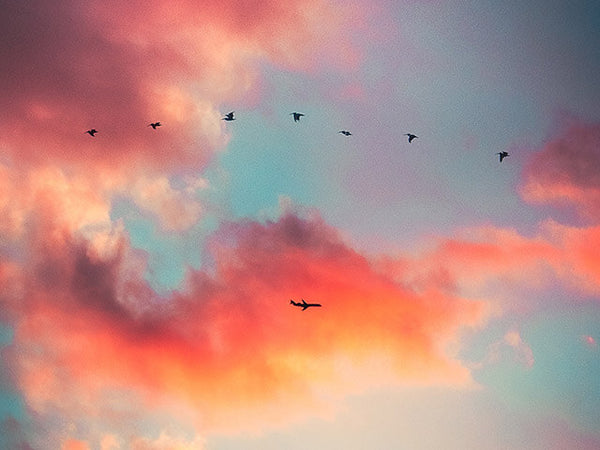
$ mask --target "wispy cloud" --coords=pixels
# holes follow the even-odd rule
[[[533,352],[529,345],[523,341],[519,332],[515,330],[508,330],[501,339],[489,345],[485,356],[483,360],[471,366],[475,369],[480,369],[489,365],[510,361],[520,364],[527,369],[531,369],[535,362]]]

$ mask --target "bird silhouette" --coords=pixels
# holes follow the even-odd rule
[[[95,135],[98,131],[96,129],[92,128],[92,129],[85,131],[84,133],[90,134],[90,136],[95,137]]]
[[[418,138],[419,137],[415,135],[410,133],[405,133],[406,136],[408,136],[408,142],[410,143],[416,138]]]
[[[231,121],[235,120],[234,113],[234,111],[231,111],[222,118],[222,120]]]
[[[293,115],[294,122],[298,122],[302,116],[306,116],[302,113],[297,112],[293,112],[289,114],[292,115]]]
[[[153,123],[148,124],[148,126],[151,126],[155,131],[157,127],[161,126],[161,123],[159,122],[155,122]]]
[[[502,162],[504,158],[510,156],[508,152],[504,151],[496,153],[498,156],[499,154],[499,161]]]
[[[352,135],[352,133],[346,130],[342,130],[337,133],[339,133],[344,134],[342,135],[348,136]]]

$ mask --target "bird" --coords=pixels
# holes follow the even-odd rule
[[[302,113],[297,112],[293,112],[289,114],[292,115],[293,115],[294,122],[298,122],[302,116],[306,116]]]
[[[231,111],[222,118],[222,120],[231,121],[235,120],[234,113],[234,111]]]
[[[510,156],[508,152],[504,151],[496,153],[498,156],[499,154],[499,161],[502,162],[505,157]]]
[[[346,130],[342,130],[337,133],[339,133],[344,134],[342,135],[348,136],[352,135],[352,133]]]
[[[155,122],[153,123],[148,124],[148,126],[151,126],[155,131],[157,127],[161,126],[161,123],[159,122]]]
[[[416,138],[417,138],[419,137],[415,135],[410,133],[405,133],[406,136],[408,136],[408,142],[410,143]]]
[[[90,136],[95,137],[95,133],[99,132],[95,129],[93,128],[84,132],[85,133],[90,134]]]

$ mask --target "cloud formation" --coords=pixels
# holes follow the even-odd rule
[[[557,280],[579,292],[600,293],[600,228],[568,226],[549,221],[532,237],[498,227],[478,227],[452,238],[442,237],[430,252],[411,259],[402,255],[376,262],[353,248],[317,214],[303,215],[288,211],[271,222],[244,221],[224,223],[209,243],[211,263],[190,271],[180,289],[160,296],[145,279],[146,255],[132,248],[122,222],[110,218],[115,196],[126,196],[168,231],[184,231],[202,219],[203,206],[194,194],[205,184],[197,176],[228,141],[227,127],[220,119],[224,104],[253,105],[261,94],[260,66],[265,63],[296,71],[313,71],[320,65],[343,69],[355,66],[361,57],[347,30],[362,26],[363,11],[356,3],[341,9],[324,0],[302,0],[283,6],[277,1],[221,1],[168,3],[159,1],[109,2],[2,2],[0,56],[7,66],[0,74],[0,116],[0,214],[0,319],[14,328],[14,340],[1,354],[12,374],[9,380],[22,395],[34,427],[31,431],[12,418],[0,423],[10,445],[110,449],[124,444],[134,448],[201,447],[205,430],[260,429],[292,421],[307,413],[328,414],[337,398],[383,385],[472,387],[471,371],[456,357],[462,330],[482,326],[491,313],[490,303],[479,299],[486,285],[500,279],[516,284]],[[598,125],[579,124],[538,151],[524,173],[523,197],[535,203],[564,199],[593,220],[598,219]],[[518,333],[508,333],[501,344],[512,348],[527,366],[534,360]],[[289,306],[289,298],[319,301],[324,308],[303,312]],[[146,125],[158,119],[165,125],[154,131]],[[83,133],[91,126],[100,130],[95,138]],[[185,180],[178,188],[172,179]],[[353,85],[351,97],[361,90]]]
[[[287,208],[279,219],[263,223],[249,220],[224,224],[209,242],[212,264],[190,271],[180,290],[161,297],[144,281],[145,256],[130,247],[126,232],[109,221],[107,199],[96,195],[86,181],[55,169],[39,168],[29,180],[4,179],[7,193],[25,192],[25,202],[17,207],[7,194],[2,207],[15,219],[0,264],[1,299],[15,329],[15,339],[6,354],[29,410],[48,423],[53,416],[77,424],[80,416],[96,422],[98,428],[89,432],[53,429],[53,439],[78,445],[101,440],[110,430],[118,441],[150,446],[164,438],[128,434],[122,424],[145,422],[138,410],[155,410],[158,424],[171,416],[190,431],[272,426],[310,413],[327,412],[333,399],[384,384],[470,386],[470,370],[456,359],[456,346],[462,329],[481,326],[492,311],[488,302],[465,299],[482,295],[487,285],[501,279],[512,285],[533,283],[534,288],[558,281],[570,289],[593,294],[600,291],[600,274],[594,250],[600,237],[598,226],[574,227],[548,221],[540,225],[536,236],[524,236],[513,230],[489,226],[469,230],[451,239],[442,237],[433,249],[415,258],[397,257],[374,261],[353,249],[317,213],[299,214]],[[496,347],[510,349],[526,367],[532,367],[533,355],[518,333],[510,331]],[[320,301],[324,308],[302,312],[289,306],[289,298]],[[162,217],[165,211],[158,206],[151,210]],[[169,191],[165,180],[157,185]]]
[[[498,364],[500,362],[513,361],[521,365],[527,369],[531,369],[535,363],[535,359],[532,350],[528,344],[524,342],[519,332],[515,330],[508,330],[501,340],[495,342],[488,346],[487,352],[482,362],[473,364],[473,369],[480,369],[488,365]]]
[[[289,213],[272,223],[231,223],[213,238],[214,268],[190,272],[185,288],[166,298],[158,298],[142,279],[143,268],[127,269],[136,261],[124,238],[109,257],[94,254],[85,240],[70,238],[57,242],[29,239],[34,246],[22,297],[10,306],[17,311],[14,342],[8,354],[28,406],[40,416],[59,414],[74,422],[82,416],[112,423],[116,398],[108,393],[128,392],[148,409],[151,404],[167,410],[169,402],[187,405],[189,415],[183,422],[212,429],[260,426],[294,419],[299,411],[317,411],[330,408],[330,399],[373,386],[390,383],[469,386],[470,372],[449,354],[461,328],[479,326],[486,318],[486,306],[433,288],[419,293],[376,270],[367,259],[347,246],[334,230],[317,217],[305,218]],[[302,312],[289,306],[289,298],[317,299],[325,306],[318,311]]]
[[[600,219],[600,124],[575,122],[567,126],[559,136],[550,140],[532,156],[524,170],[521,191],[525,200],[533,202],[560,204],[574,206],[581,216],[596,222]]]
[[[140,166],[164,170],[186,167],[202,168],[216,149],[224,145],[226,138],[218,109],[222,103],[243,101],[260,84],[258,64],[262,61],[298,70],[307,70],[320,58],[329,65],[357,60],[349,40],[340,37],[349,22],[357,20],[359,14],[352,7],[336,10],[328,1],[305,0],[283,7],[277,2],[244,1],[233,4],[215,1],[204,2],[200,9],[196,2],[183,1],[173,5],[157,0],[140,2],[91,1],[82,6],[71,0],[52,6],[42,2],[3,2],[1,25],[5,36],[0,43],[0,57],[9,62],[0,75],[0,83],[3,149],[17,162],[40,164],[60,160],[73,164],[101,167]],[[163,127],[154,131],[145,125],[156,120],[162,121]],[[93,127],[100,130],[94,139],[83,132]],[[330,18],[325,26],[319,18],[324,15]]]

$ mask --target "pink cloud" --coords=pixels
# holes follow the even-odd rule
[[[487,286],[500,280],[511,285],[527,285],[535,288],[545,285],[556,276],[553,267],[559,266],[563,251],[542,233],[532,237],[521,236],[516,230],[489,226],[483,226],[458,231],[453,238],[441,237],[433,243],[430,249],[412,258],[385,258],[382,265],[394,265],[397,276],[418,289],[422,286],[436,285],[441,289],[466,293],[477,296],[485,292]]]
[[[582,338],[582,340],[588,348],[593,349],[597,349],[598,345],[597,341],[593,336],[589,335],[583,335]]]
[[[176,189],[172,187],[168,179],[164,175],[153,179],[138,178],[134,184],[132,189],[129,193],[138,206],[144,210],[154,214],[157,220],[165,230],[183,230],[188,228],[198,222],[201,216],[203,209],[199,201],[194,198],[195,188],[190,191],[183,189]]]
[[[183,1],[175,5],[163,1],[151,0],[142,2],[88,2],[84,8],[74,1],[50,6],[43,2],[5,5],[1,26],[5,37],[0,44],[0,56],[10,62],[0,75],[1,112],[4,118],[1,142],[12,158],[20,163],[42,164],[58,160],[82,166],[111,167],[147,166],[162,170],[186,167],[202,168],[216,149],[224,145],[226,139],[218,108],[224,102],[242,102],[259,84],[259,63],[266,61],[296,70],[306,70],[320,60],[325,64],[345,64],[356,59],[350,39],[340,37],[361,15],[357,7],[337,9],[329,2],[321,0],[303,0],[284,6],[275,1],[204,2],[199,9],[196,2]],[[163,121],[163,128],[153,130],[145,125],[156,120]],[[94,139],[83,132],[93,127],[100,130]]]
[[[145,420],[137,410],[156,411],[175,417],[197,430],[231,429],[231,423],[253,428],[275,425],[329,408],[327,400],[384,384],[470,386],[470,370],[453,357],[462,328],[482,326],[491,309],[487,302],[464,299],[463,294],[483,293],[487,284],[500,280],[514,285],[529,283],[533,272],[540,287],[556,279],[581,292],[600,292],[600,274],[594,249],[600,234],[597,227],[577,228],[548,222],[541,225],[536,236],[525,237],[513,230],[490,227],[469,230],[455,239],[441,239],[434,249],[414,259],[399,257],[375,263],[346,244],[317,214],[303,218],[287,210],[278,221],[229,223],[213,236],[210,247],[214,266],[190,271],[184,287],[162,299],[144,282],[145,259],[130,248],[123,229],[87,234],[80,232],[88,224],[105,219],[105,213],[65,208],[62,202],[80,198],[83,205],[95,195],[83,181],[64,184],[64,173],[48,170],[46,176],[30,180],[26,219],[20,238],[12,243],[20,258],[2,254],[0,273],[1,302],[15,328],[15,340],[6,355],[30,410],[41,418],[54,413],[71,421],[83,416],[104,426],[125,443],[135,439],[123,430],[129,424]],[[525,366],[534,362],[526,344],[515,334],[507,334],[501,345],[511,348]],[[287,300],[303,298],[324,303],[320,310],[302,312],[290,307]],[[115,398],[127,398],[133,406],[115,410]],[[89,440],[90,446],[106,434],[101,429]],[[106,205],[101,196],[97,205]]]
[[[561,204],[575,207],[581,216],[597,220],[600,216],[600,158],[600,124],[575,123],[570,125],[557,137],[548,142],[532,156],[524,170],[521,192],[525,200],[532,202]]]
[[[197,2],[185,1],[176,3],[153,0],[141,2],[89,1],[85,6],[69,1],[50,6],[43,2],[7,3],[0,21],[4,36],[0,43],[0,57],[10,62],[0,74],[2,128],[0,143],[5,158],[0,169],[0,211],[5,219],[0,230],[17,239],[33,206],[57,206],[52,213],[62,215],[71,230],[86,228],[95,219],[106,219],[114,195],[127,195],[166,229],[180,231],[194,225],[201,218],[202,206],[187,189],[178,190],[164,182],[171,176],[200,172],[229,139],[220,108],[224,104],[252,105],[260,94],[262,64],[272,64],[292,70],[313,70],[320,65],[344,70],[356,64],[358,56],[347,31],[361,23],[362,12],[357,2],[339,10],[327,0],[301,0],[285,7],[276,1],[204,2],[199,9]],[[46,204],[35,202],[34,195],[59,195]],[[154,130],[146,125],[159,119],[164,126]],[[91,127],[100,131],[93,138],[84,132]]]
[[[361,25],[357,6],[339,11],[323,0],[298,1],[284,7],[275,1],[206,2],[200,10],[195,2],[150,2],[98,2],[25,6],[9,3],[0,23],[8,38],[0,41],[0,56],[11,64],[0,74],[3,118],[1,144],[11,162],[0,167],[0,229],[7,242],[0,250],[0,316],[15,328],[15,340],[5,354],[30,411],[37,417],[77,422],[82,416],[99,425],[90,439],[56,433],[55,440],[70,449],[126,441],[139,448],[201,444],[201,438],[179,439],[165,433],[156,439],[136,436],[125,429],[143,419],[144,412],[159,410],[196,429],[262,427],[295,419],[308,411],[326,410],[329,396],[341,396],[382,384],[471,386],[470,372],[453,354],[462,329],[481,326],[489,314],[488,304],[465,299],[462,290],[475,291],[499,276],[516,283],[529,281],[524,268],[541,275],[541,284],[548,272],[585,292],[600,292],[600,268],[595,250],[600,239],[598,227],[580,229],[549,223],[533,238],[495,227],[480,228],[463,238],[443,239],[431,253],[414,260],[399,258],[378,265],[343,242],[337,231],[317,217],[302,218],[288,211],[278,221],[229,223],[212,238],[213,267],[190,271],[182,289],[161,298],[144,280],[145,258],[130,248],[124,229],[110,221],[111,196],[124,192],[168,229],[183,230],[200,218],[202,208],[193,197],[194,181],[181,191],[170,186],[166,174],[186,168],[201,169],[227,138],[218,108],[222,101],[249,102],[259,81],[258,64],[265,60],[293,70],[314,70],[317,63],[351,68],[361,56],[340,34],[349,23]],[[564,144],[549,144],[538,156],[541,172],[527,168],[524,197],[537,202],[565,198],[584,209],[597,202],[598,179],[581,163],[589,158],[596,165],[597,126],[583,126],[567,132]],[[321,310],[302,312],[289,306],[288,300],[302,298],[323,302]],[[528,358],[526,344],[512,336],[504,342]],[[92,126],[101,130],[94,139],[82,132]],[[156,119],[165,123],[156,131],[145,126]],[[361,95],[359,87],[349,86],[348,96]],[[108,439],[103,426],[120,434]],[[564,179],[554,173],[566,167]]]
[[[44,240],[45,229],[31,231],[29,257],[23,264],[23,295],[11,306],[16,314],[14,343],[7,354],[28,406],[37,415],[58,414],[76,423],[78,417],[104,424],[116,433],[129,420],[141,420],[135,410],[163,410],[198,429],[229,429],[243,426],[251,428],[284,422],[329,408],[326,398],[359,391],[380,383],[470,386],[470,373],[449,351],[462,328],[479,326],[487,317],[484,303],[468,301],[433,287],[416,292],[374,268],[369,261],[342,241],[337,232],[317,217],[305,219],[289,213],[277,221],[264,224],[253,222],[229,224],[213,238],[214,269],[191,271],[183,290],[161,299],[142,281],[143,267],[133,271],[127,269],[136,260],[124,236],[114,252],[98,256],[85,240],[64,234],[61,240]],[[116,420],[112,392],[130,392],[134,407],[125,409]],[[303,312],[289,306],[289,298],[320,301],[324,308]],[[167,405],[177,404],[177,412]]]

